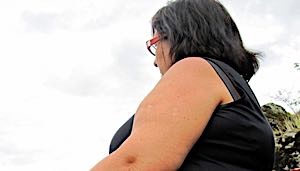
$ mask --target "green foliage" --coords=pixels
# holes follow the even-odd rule
[[[265,115],[270,123],[272,127],[275,137],[275,156],[274,171],[282,171],[289,170],[295,168],[299,168],[300,166],[300,115],[292,114],[289,113],[282,107],[273,103],[269,103],[263,106],[262,105],[262,110]]]

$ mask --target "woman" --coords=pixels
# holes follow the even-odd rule
[[[177,0],[169,3],[158,11],[152,18],[153,38],[147,42],[147,47],[156,57],[154,64],[160,70],[162,77],[158,83],[139,105],[135,115],[126,122],[118,131],[113,138],[110,148],[110,154],[95,166],[91,171],[110,170],[145,170],[154,171],[163,170],[236,171],[268,171],[272,169],[274,153],[274,142],[272,130],[264,116],[254,95],[247,83],[258,68],[257,53],[247,51],[244,47],[236,25],[224,7],[218,2],[214,0]]]

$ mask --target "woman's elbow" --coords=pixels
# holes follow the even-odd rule
[[[116,156],[113,157],[109,156],[101,161],[94,167],[89,171],[141,171],[139,170],[147,171],[151,171],[155,170],[160,171],[171,171],[176,170],[178,169],[177,165],[171,162],[170,158],[158,161],[159,160],[152,160],[149,158],[144,158],[131,155],[128,155],[124,156],[120,156],[116,157]]]
[[[90,171],[130,171],[141,170],[141,160],[138,160],[136,156],[132,155],[120,155],[116,153],[113,153],[103,159],[93,167]]]

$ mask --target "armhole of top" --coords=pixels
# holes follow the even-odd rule
[[[230,93],[234,101],[238,100],[242,97],[241,96],[238,92],[236,88],[234,86],[231,81],[228,77],[220,67],[214,63],[208,60],[207,60],[209,63],[214,69],[222,80],[225,85]]]
[[[121,146],[121,145],[130,135],[132,130],[132,126],[134,121],[135,113],[131,118],[124,123],[117,131],[113,137],[110,144],[109,149],[109,154],[110,154]]]

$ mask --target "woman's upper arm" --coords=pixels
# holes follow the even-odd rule
[[[132,167],[147,170],[151,168],[155,170],[176,170],[182,163],[188,153],[203,131],[217,105],[221,103],[220,90],[223,84],[208,62],[200,58],[186,58],[176,63],[170,68],[155,87],[145,98],[140,105],[136,113],[133,125],[132,133],[119,149],[115,151],[115,155],[121,157],[130,158]]]

